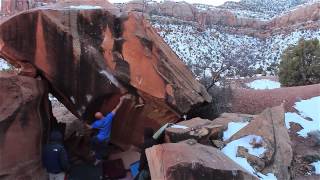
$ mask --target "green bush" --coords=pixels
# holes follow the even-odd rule
[[[283,86],[293,86],[308,85],[313,84],[320,83],[320,44],[318,39],[311,40],[307,40],[301,39],[297,45],[288,47],[284,52],[281,58],[281,62],[279,68],[279,80]]]

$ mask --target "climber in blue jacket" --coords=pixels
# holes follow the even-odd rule
[[[124,100],[125,99],[129,98],[129,95],[125,95],[120,98],[120,101],[116,107],[110,113],[105,116],[100,112],[96,112],[95,114],[95,118],[96,120],[90,125],[86,124],[89,129],[98,129],[98,134],[92,138],[91,143],[92,149],[95,155],[96,160],[94,164],[96,165],[100,163],[100,162],[106,155],[107,148],[110,140],[111,131],[113,118],[121,106]]]

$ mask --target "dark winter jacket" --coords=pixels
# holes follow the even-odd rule
[[[51,135],[50,140],[51,142],[44,147],[43,150],[42,158],[44,167],[46,168],[49,173],[57,174],[68,170],[69,166],[68,158],[67,157],[67,153],[64,147],[61,142],[62,142],[62,137],[61,133],[57,132],[53,132]]]
[[[145,150],[152,147],[153,146],[158,144],[156,140],[152,138],[153,134],[153,130],[149,128],[146,128],[144,131],[144,142],[141,148],[142,152],[141,150],[140,162],[139,171],[146,170],[150,171],[149,170],[149,168],[147,159]]]

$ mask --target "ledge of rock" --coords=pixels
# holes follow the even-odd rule
[[[41,76],[47,80],[50,86],[50,90],[74,115],[83,120],[92,121],[94,112],[99,111],[106,113],[112,110],[118,102],[119,96],[126,91],[133,95],[132,100],[127,100],[116,116],[113,127],[112,141],[116,141],[125,144],[139,144],[142,140],[143,128],[147,126],[155,129],[168,122],[175,122],[183,115],[212,100],[203,86],[198,83],[188,69],[145,19],[137,12],[122,13],[111,4],[105,1],[62,1],[62,2],[49,7],[27,11],[14,16],[3,22],[0,26],[0,55],[12,64],[18,67],[24,67],[24,63],[31,64]]]
[[[165,130],[166,140],[167,143],[174,143],[182,141],[189,139],[193,139],[197,140],[200,144],[211,144],[211,140],[221,140],[223,135],[223,131],[228,128],[228,123],[233,122],[250,122],[256,115],[243,114],[231,113],[223,113],[217,118],[213,120],[202,119],[200,118],[194,118],[190,120],[180,122],[175,125],[170,127]]]
[[[266,151],[260,159],[253,156],[249,156],[239,146],[238,153],[241,157],[247,158],[251,165],[253,165],[257,170],[261,170],[265,173],[272,172],[275,174],[278,179],[288,180],[291,177],[289,169],[292,161],[293,155],[290,138],[287,130],[285,125],[284,116],[284,109],[283,105],[278,107],[268,108],[258,115],[254,116],[250,123],[248,125],[232,136],[228,142],[239,139],[245,136],[252,135],[256,135],[262,137],[263,141],[261,142],[253,142],[253,146],[257,147],[264,146],[266,149]]]
[[[216,179],[223,180],[227,179],[246,180],[253,180],[257,178],[249,174],[242,168],[218,150],[212,147],[207,146],[196,143],[196,141],[192,140],[188,140],[183,142],[177,143],[171,143],[154,146],[146,150],[147,157],[152,179],[174,180],[177,179],[188,179],[192,180],[197,179]]]
[[[189,139],[194,139],[198,141],[199,143],[204,144],[209,144],[211,138],[212,139],[216,139],[220,136],[223,131],[223,126],[221,125],[214,125],[212,121],[199,118],[195,118],[190,120],[177,123],[176,125],[166,129],[165,132],[167,141],[173,143],[186,140]]]
[[[219,147],[224,153],[228,152],[224,148],[234,141],[250,136],[254,136],[256,137],[249,141],[253,148],[263,147],[264,151],[259,157],[250,153],[246,147],[240,146],[236,147],[236,156],[239,157],[245,158],[255,171],[267,174],[273,172],[276,177],[280,179],[290,179],[291,177],[290,170],[293,154],[291,146],[291,141],[287,130],[284,123],[284,107],[282,106],[272,108],[268,108],[258,115],[254,115],[230,113],[224,113],[218,118],[212,121],[196,118],[186,121],[181,122],[171,127],[166,129],[166,138],[167,142],[180,142],[192,138],[196,142],[206,145],[210,144],[210,140],[213,146]],[[234,129],[230,123],[246,123],[246,125],[235,132]],[[234,131],[233,134],[225,136],[225,131],[231,128],[230,131]],[[222,139],[222,135],[229,138],[224,139],[224,142],[220,141]],[[184,147],[179,147],[182,149],[180,153],[185,153]],[[260,141],[258,137],[262,137]],[[156,158],[153,155],[152,158]]]
[[[49,125],[50,115],[48,106],[47,87],[46,83],[42,80],[21,76],[0,73],[0,175],[1,179],[45,179],[45,172],[42,168],[41,157],[41,145],[46,135],[46,129]]]

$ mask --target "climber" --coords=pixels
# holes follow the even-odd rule
[[[49,174],[49,180],[64,180],[66,175],[65,172],[68,171],[69,167],[69,161],[68,163],[67,153],[62,143],[63,138],[62,134],[58,131],[53,131],[50,136],[50,141],[43,149],[42,158],[43,164]]]
[[[124,100],[130,98],[130,95],[125,95],[120,98],[120,101],[116,107],[110,113],[105,116],[100,112],[95,112],[95,117],[96,121],[91,124],[92,125],[86,124],[86,128],[92,129],[96,129],[98,130],[98,134],[91,139],[91,146],[96,159],[94,165],[98,165],[101,161],[106,155],[107,147],[109,143],[110,139],[112,123],[112,121],[115,115],[121,106]]]
[[[144,131],[144,142],[141,149],[140,164],[139,169],[139,173],[135,179],[136,180],[151,180],[149,168],[147,159],[145,150],[148,148],[150,148],[153,146],[158,144],[156,140],[153,138],[154,132],[154,130],[150,128],[145,128]]]

